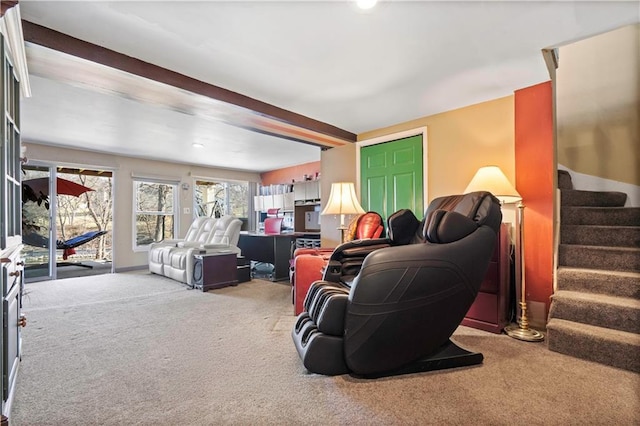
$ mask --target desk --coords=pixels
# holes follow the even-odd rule
[[[285,234],[271,235],[252,233],[241,233],[239,239],[238,246],[241,250],[243,256],[252,261],[269,263],[274,265],[274,272],[272,281],[276,281],[289,279],[289,261],[291,257],[291,246],[295,241],[297,236],[294,234]]]

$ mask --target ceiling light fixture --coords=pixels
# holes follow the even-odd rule
[[[372,8],[377,4],[377,0],[356,0],[357,5],[360,9],[364,10],[368,10]]]
[[[204,148],[204,145],[200,143],[192,143],[192,147],[197,148]]]

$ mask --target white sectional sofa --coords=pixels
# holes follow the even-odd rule
[[[219,218],[200,217],[194,220],[184,239],[164,240],[160,242],[151,244],[149,251],[149,269],[151,273],[162,275],[193,286],[194,255],[215,252],[233,252],[239,255],[241,250],[237,247],[242,223],[240,219],[233,216],[224,216]]]

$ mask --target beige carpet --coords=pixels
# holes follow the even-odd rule
[[[307,373],[297,355],[289,333],[294,321],[288,286],[259,280],[205,293],[189,289],[174,281],[145,273],[115,274],[28,284],[23,306],[29,322],[23,333],[23,354],[11,418],[11,425],[294,425],[301,424],[324,425],[423,425],[428,424],[503,425],[640,424],[640,375],[550,352],[544,344],[528,343],[463,327],[456,332],[455,340],[463,347],[485,353],[485,363],[476,367],[371,380],[356,379],[350,376],[327,377]]]

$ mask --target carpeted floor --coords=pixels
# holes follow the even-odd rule
[[[286,425],[309,424],[408,425],[417,424],[503,425],[640,424],[640,375],[550,352],[543,343],[528,343],[463,327],[456,332],[455,339],[462,347],[483,352],[486,358],[482,366],[372,380],[357,379],[348,375],[328,377],[307,373],[299,360],[289,333],[294,322],[289,286],[260,280],[202,293],[165,278],[145,273],[126,273],[27,284],[23,310],[29,319],[23,334],[23,353],[10,425]]]

